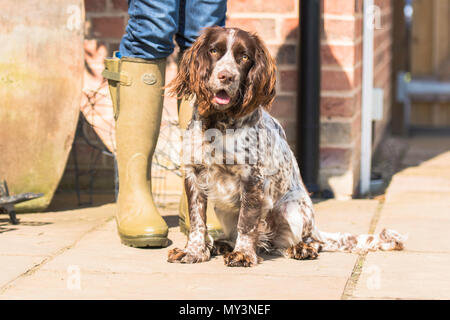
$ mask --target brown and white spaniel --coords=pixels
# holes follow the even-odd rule
[[[264,44],[258,36],[236,28],[211,27],[205,30],[191,48],[184,53],[176,79],[169,86],[173,95],[191,100],[194,107],[193,117],[184,136],[183,148],[186,192],[188,200],[190,231],[186,246],[182,249],[176,248],[169,251],[168,262],[195,263],[209,260],[212,254],[224,254],[224,261],[227,266],[255,266],[259,261],[257,253],[261,249],[295,259],[315,259],[320,251],[365,252],[369,250],[402,250],[404,237],[395,231],[384,229],[380,234],[359,236],[339,233],[326,233],[318,230],[314,221],[313,205],[302,180],[296,160],[287,142],[284,131],[278,122],[266,110],[270,108],[275,95],[276,69],[274,61]],[[215,204],[215,211],[225,234],[224,239],[214,241],[207,233],[206,220],[206,207],[208,198]]]

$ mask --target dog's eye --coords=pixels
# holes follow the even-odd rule
[[[248,56],[244,54],[241,59],[243,62],[244,60],[244,62],[249,60],[249,57]]]
[[[210,48],[210,53],[214,55],[218,53],[217,49],[213,49],[215,48],[211,49]]]

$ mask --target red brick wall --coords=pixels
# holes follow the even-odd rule
[[[238,27],[250,31],[257,32],[267,45],[277,63],[277,95],[273,105],[271,113],[279,119],[286,131],[288,139],[292,146],[295,147],[296,127],[297,71],[298,40],[298,25],[299,1],[295,0],[282,0],[276,1],[254,0],[229,0],[226,26],[233,27]]]
[[[278,64],[278,77],[277,90],[278,94],[273,107],[273,114],[277,116],[286,129],[292,145],[294,144],[296,125],[295,121],[296,89],[296,69],[298,26],[298,0],[269,1],[259,0],[229,0],[226,25],[239,27],[251,31],[256,31],[265,41]],[[99,44],[104,44],[110,53],[118,48],[122,36],[126,25],[127,9],[127,0],[85,0],[87,27],[87,37],[99,40]],[[173,75],[173,67],[169,66],[167,81]]]
[[[97,39],[100,44],[104,44],[110,52],[117,50],[126,25],[128,16],[127,11],[128,9],[127,0],[85,0],[86,20],[86,36],[89,38]]]
[[[338,198],[343,198],[353,195],[359,175],[360,135],[361,107],[362,53],[362,25],[363,21],[362,6],[362,1],[336,0],[322,0],[323,14],[323,29],[321,43],[322,74],[321,111],[320,179],[321,187],[332,189]]]
[[[321,137],[321,161],[320,180],[322,187],[330,187],[339,198],[349,197],[357,192],[360,166],[361,121],[362,61],[363,0],[323,0],[323,9],[322,66]],[[375,5],[380,8],[381,16],[381,24],[374,29],[374,87],[384,89],[384,120],[374,122],[374,151],[385,133],[390,120],[391,83],[392,37],[392,0],[375,0]]]
[[[355,193],[359,178],[360,138],[362,62],[362,44],[363,10],[362,0],[322,0],[323,15],[322,24],[323,29],[321,41],[322,79],[321,107],[320,182],[322,187],[332,189],[339,198],[348,197]],[[276,1],[258,0],[228,0],[227,26],[236,26],[251,31],[256,31],[263,38],[277,62],[277,95],[271,113],[278,118],[286,130],[290,145],[295,146],[297,83],[296,74],[298,49],[298,24],[299,0],[280,0]],[[92,39],[96,39],[107,48],[109,53],[117,49],[126,24],[127,14],[127,0],[85,0],[87,25],[87,36]],[[381,8],[382,16],[381,30],[375,29],[375,77],[375,87],[384,88],[385,112],[384,120],[375,123],[374,147],[378,144],[385,131],[390,119],[390,104],[391,86],[390,82],[392,34],[392,0],[375,0],[376,5]],[[175,65],[169,65],[168,79],[175,74]]]

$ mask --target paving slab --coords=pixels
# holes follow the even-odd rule
[[[108,223],[107,227],[92,233],[83,238],[73,249],[58,256],[41,268],[41,270],[65,270],[71,266],[76,266],[83,270],[96,272],[129,273],[157,273],[166,272],[184,274],[207,274],[216,275],[218,271],[233,274],[274,275],[282,277],[289,275],[317,274],[319,276],[339,276],[351,269],[354,262],[354,256],[340,253],[334,254],[324,253],[317,262],[309,261],[300,261],[290,260],[275,256],[264,255],[265,261],[253,269],[229,268],[224,266],[222,257],[213,257],[210,262],[192,265],[166,263],[167,252],[174,247],[183,247],[186,241],[184,236],[174,228],[170,231],[169,237],[174,242],[168,248],[160,249],[139,249],[122,246],[115,233],[115,223]],[[330,262],[336,260],[336,265]]]
[[[450,266],[450,153],[450,138],[423,137],[410,139],[410,148],[402,164],[411,166],[395,174],[387,191],[386,200],[382,209],[376,230],[380,232],[382,227],[392,228],[409,235],[403,252],[382,252],[369,253],[365,259],[361,275],[351,298],[360,299],[450,299],[450,277],[448,273]]]
[[[172,264],[166,262],[167,252],[173,247],[183,247],[187,238],[174,226],[170,228],[169,236],[172,242],[168,248],[160,249],[139,249],[122,246],[116,233],[115,221],[111,220],[83,235],[70,249],[65,250],[31,272],[14,280],[0,291],[0,299],[30,299],[38,297],[44,299],[218,299],[340,299],[358,255],[341,253],[322,253],[317,261],[297,261],[275,256],[265,255],[262,263],[254,268],[228,268],[224,266],[222,257],[214,257],[208,262],[194,265]],[[339,201],[331,200],[318,203],[316,207],[318,223],[328,231],[367,232],[371,220],[378,206],[378,201],[372,200]],[[74,272],[80,276],[80,289],[73,288]],[[176,219],[176,211],[172,211],[164,217],[169,221]],[[9,232],[10,242],[14,238],[14,234]],[[65,226],[66,233],[70,233],[70,228]],[[76,213],[71,217],[77,221]],[[106,210],[101,207],[97,210]]]
[[[364,264],[364,269],[358,282],[357,287],[353,294],[353,298],[399,299],[450,299],[450,277],[448,272],[450,264],[450,255],[447,253],[442,254],[430,253],[420,253],[404,251],[395,253],[383,252],[378,252],[369,254]]]
[[[397,197],[396,201],[387,202],[384,206],[376,229],[378,233],[384,227],[396,230],[402,233],[408,234],[408,239],[406,243],[406,251],[435,252],[435,253],[444,252],[450,253],[450,239],[449,235],[450,223],[450,192],[427,192],[423,193],[411,192],[404,192],[402,197]],[[414,201],[412,205],[412,198]]]
[[[216,299],[339,299],[346,279],[341,277],[287,277],[283,278],[270,275],[241,275],[223,274],[218,271],[215,275],[211,274],[182,275],[171,272],[147,274],[135,273],[102,273],[82,272],[79,289],[75,286],[67,284],[71,281],[66,272],[62,271],[53,272],[49,271],[40,271],[38,276],[33,276],[27,279],[22,278],[14,289],[0,297],[2,299],[60,299],[168,299],[172,300],[199,299],[203,300]]]
[[[34,256],[12,255],[1,255],[0,258],[1,269],[0,276],[0,287],[6,286],[8,283],[13,281],[29,270],[30,270],[42,263],[45,259],[45,256]]]
[[[115,205],[106,205],[98,207],[56,212],[25,214],[19,214],[20,225],[10,225],[6,217],[0,220],[0,255],[8,254],[19,255],[40,255],[45,256],[50,255],[60,249],[71,245],[85,233],[113,218]]]
[[[20,225],[10,225],[7,218],[0,219],[0,288],[6,286],[16,278],[49,260],[66,248],[70,248],[83,235],[94,229],[112,218],[112,206],[102,206],[104,207],[49,213],[25,214],[19,215],[20,221]]]
[[[392,180],[391,184],[388,189],[386,197],[386,200],[388,200],[399,193],[410,192],[450,192],[450,179],[446,177],[438,176],[422,176],[415,174],[416,175],[410,174],[412,175],[396,175]]]
[[[178,231],[176,205],[161,210],[169,226],[170,247],[162,249],[139,249],[126,247],[120,244],[113,218],[115,206],[111,204],[94,208],[35,214],[21,215],[22,225],[10,226],[5,218],[0,220],[0,299],[257,299],[340,299],[345,291],[345,297],[352,299],[450,299],[450,232],[450,138],[418,137],[409,140],[409,148],[403,161],[403,169],[393,177],[382,206],[377,200],[323,201],[315,204],[317,224],[321,230],[331,232],[367,233],[371,222],[377,221],[376,232],[385,227],[409,234],[405,250],[400,252],[373,252],[364,257],[361,276],[352,273],[358,259],[358,255],[341,253],[322,253],[316,261],[296,261],[274,256],[263,255],[264,261],[255,268],[226,268],[221,257],[214,257],[209,262],[193,265],[171,264],[166,262],[167,253],[172,247],[184,247],[186,237]]]

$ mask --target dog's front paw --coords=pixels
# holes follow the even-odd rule
[[[209,260],[210,258],[209,250],[205,250],[193,252],[189,250],[185,249],[174,248],[168,252],[168,259],[167,261],[171,263],[178,263],[176,262],[190,264],[204,262]]]
[[[224,264],[229,267],[251,267],[257,264],[258,263],[258,259],[256,255],[257,254],[252,255],[244,253],[240,251],[234,251],[224,255]]]
[[[182,258],[186,255],[186,253],[183,249],[175,248],[168,251],[168,259],[167,261],[172,263],[176,262],[180,262]]]

